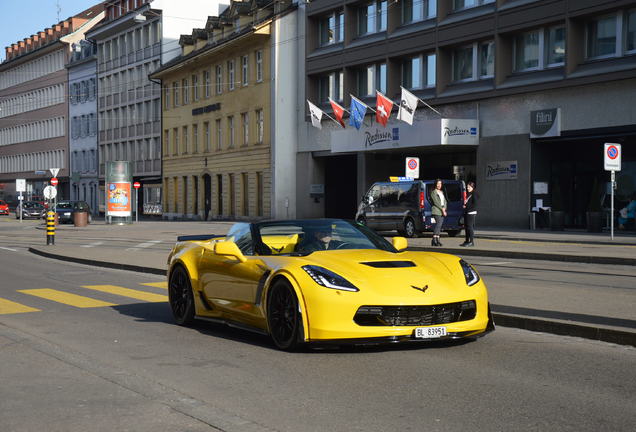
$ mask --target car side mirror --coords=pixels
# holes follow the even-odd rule
[[[404,250],[408,247],[408,241],[406,238],[397,236],[399,237],[393,237],[392,240],[392,244],[395,249],[399,251],[403,251]]]
[[[214,244],[214,253],[222,256],[233,257],[237,259],[241,262],[246,262],[247,260],[246,258],[235,243],[231,241],[221,241]]]

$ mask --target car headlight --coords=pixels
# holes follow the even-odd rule
[[[313,265],[307,265],[302,267],[317,284],[328,288],[353,292],[359,291],[359,289],[339,275],[322,267]]]
[[[480,278],[477,272],[473,267],[473,266],[469,264],[462,259],[459,262],[462,268],[465,278],[467,286],[471,286],[479,282]]]

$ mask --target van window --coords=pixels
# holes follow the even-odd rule
[[[381,185],[381,192],[380,205],[384,207],[392,206],[396,206],[398,203],[398,194],[399,190],[396,185],[392,184]]]
[[[445,189],[447,199],[450,201],[461,201],[461,194],[460,185],[457,183],[449,183],[444,185],[446,190]]]
[[[377,203],[377,202],[380,198],[380,186],[378,185],[374,185],[368,193],[367,197],[371,198],[371,202],[373,203]]]
[[[417,183],[403,183],[398,185],[399,192],[398,193],[398,199],[400,206],[404,207],[408,207],[419,201],[418,192],[418,188]]]

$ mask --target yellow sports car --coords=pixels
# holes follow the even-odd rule
[[[394,237],[392,244],[365,226],[339,219],[313,219],[234,224],[226,236],[180,236],[168,259],[169,300],[176,323],[186,325],[197,319],[215,321],[270,335],[277,347],[284,350],[292,350],[305,343],[353,344],[371,344],[408,341],[422,341],[481,336],[494,328],[489,308],[486,286],[472,266],[456,256],[439,253],[406,251],[406,238]]]

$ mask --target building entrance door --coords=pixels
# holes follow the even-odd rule
[[[344,155],[342,156],[331,156],[325,158],[325,216],[328,218],[337,218],[354,219],[358,202],[357,189],[357,155]]]

